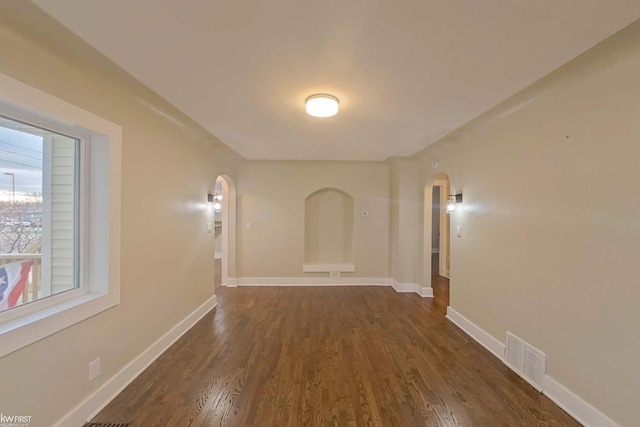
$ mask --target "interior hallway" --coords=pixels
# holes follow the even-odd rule
[[[215,276],[214,283],[216,294],[217,294],[221,286],[222,281],[221,278],[222,273],[221,266],[222,259],[220,258],[215,258],[214,260]]]
[[[580,425],[445,318],[448,281],[434,274],[434,299],[424,299],[412,294],[399,294],[387,287],[220,288],[218,307],[206,316],[155,362],[100,413],[93,422],[130,422],[132,427],[167,426],[314,426],[325,425],[348,426],[576,426]]]
[[[446,307],[449,306],[450,296],[449,279],[440,275],[439,272],[439,254],[432,254],[432,264],[431,270],[432,274],[431,283],[434,295],[434,303],[439,306],[444,308],[446,315]]]

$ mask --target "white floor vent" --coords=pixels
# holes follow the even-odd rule
[[[546,355],[539,350],[525,342],[514,334],[507,332],[507,339],[505,363],[512,369],[526,380],[540,392],[543,388],[543,380],[546,370]]]

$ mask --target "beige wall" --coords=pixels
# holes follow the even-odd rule
[[[206,233],[207,212],[206,197],[222,168],[210,167],[217,162],[213,152],[218,143],[187,119],[113,66],[61,28],[29,10],[24,2],[3,2],[0,6],[0,72],[43,90],[122,126],[123,130],[122,160],[122,250],[121,304],[116,307],[6,356],[0,359],[0,401],[3,414],[33,415],[32,427],[50,427],[149,346],[214,294],[213,233]],[[88,363],[99,356],[102,360],[102,374],[92,382],[88,382]],[[232,164],[224,172],[233,174]],[[78,59],[74,52],[83,54]]]
[[[305,199],[315,191],[325,188],[333,188],[341,190],[353,197],[354,217],[353,222],[352,259],[355,266],[355,273],[343,273],[343,277],[369,277],[382,278],[389,277],[388,261],[389,253],[389,167],[386,163],[370,162],[313,162],[291,161],[249,161],[238,164],[238,249],[239,277],[329,277],[326,273],[303,273],[305,241]],[[360,214],[365,210],[370,214],[364,217]],[[246,228],[249,221],[252,228]]]
[[[430,260],[431,254],[430,241],[423,249],[422,242],[415,237],[422,234],[423,220],[430,228],[431,220],[430,212],[424,212],[424,206],[420,203],[420,198],[424,191],[419,182],[419,164],[415,160],[394,158],[390,160],[390,222],[391,234],[390,238],[392,250],[390,265],[391,277],[399,283],[418,284],[424,287],[430,287],[430,273],[423,269],[422,260],[423,253],[428,253]]]
[[[640,287],[637,282],[640,275],[640,164],[640,24],[636,24],[551,75],[413,158],[420,163],[425,185],[431,183],[437,172],[446,172],[451,179],[452,192],[464,192],[464,210],[451,216],[451,306],[503,343],[508,329],[546,353],[548,374],[624,427],[637,426],[640,401]],[[456,225],[463,225],[463,237],[455,237]],[[439,169],[432,169],[433,159],[440,163]],[[430,242],[430,228],[424,236]]]
[[[440,171],[451,177],[452,192],[464,192],[464,210],[452,216],[452,229],[462,224],[463,236],[459,239],[452,232],[451,267],[452,306],[502,342],[508,329],[547,353],[548,374],[624,426],[635,426],[639,404],[640,304],[640,244],[640,199],[638,188],[640,180],[640,109],[640,25],[635,25],[412,159],[393,159],[389,164],[338,162],[241,162],[236,154],[217,145],[211,137],[54,24],[36,20],[37,15],[8,13],[6,1],[0,10],[0,71],[123,126],[122,303],[117,307],[0,359],[2,411],[34,415],[33,427],[48,427],[213,294],[213,233],[206,233],[206,193],[212,191],[216,176],[225,173],[236,181],[238,192],[238,260],[240,277],[304,277],[304,198],[325,186],[342,189],[354,197],[353,259],[357,277],[392,277],[401,282],[426,283],[429,279],[430,215],[429,185]],[[102,356],[102,375],[92,383],[87,382],[88,362]],[[80,60],[58,46],[68,46],[83,56]],[[24,18],[23,25],[12,22],[9,17]],[[431,169],[432,159],[440,161],[438,170]]]

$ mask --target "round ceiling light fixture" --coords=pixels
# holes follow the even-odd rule
[[[309,115],[322,118],[331,117],[337,114],[339,110],[339,102],[337,98],[331,95],[325,94],[317,94],[309,96],[306,100],[306,111]]]

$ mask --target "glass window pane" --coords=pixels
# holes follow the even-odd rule
[[[78,272],[78,162],[79,140],[5,118],[0,117],[0,312],[79,287]]]

